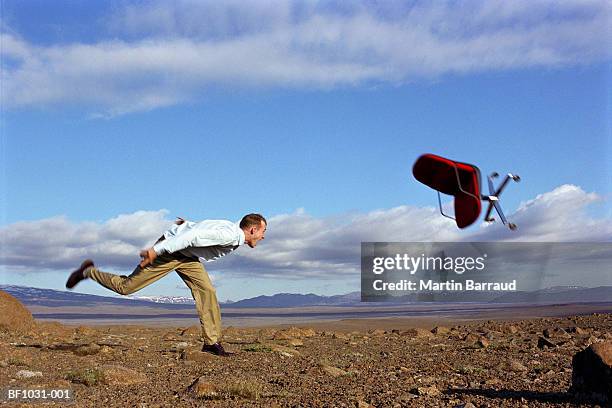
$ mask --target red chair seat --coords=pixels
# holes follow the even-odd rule
[[[481,205],[480,184],[480,171],[476,166],[451,160],[432,154],[425,154],[418,158],[413,167],[413,174],[416,179],[422,183],[442,193],[454,196],[454,206],[456,223],[459,228],[464,228],[474,223],[478,218],[482,209]],[[459,178],[460,186],[457,179],[457,173]]]

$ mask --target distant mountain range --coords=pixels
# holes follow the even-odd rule
[[[420,301],[442,301],[459,302],[464,301],[502,303],[575,303],[612,302],[612,286],[604,286],[593,288],[589,288],[573,286],[561,286],[530,292],[511,292],[500,295],[496,293],[488,292],[472,293],[467,297],[459,293],[445,292],[432,294],[422,293],[398,298],[393,303],[402,303]],[[182,309],[195,302],[190,297],[164,296],[144,296],[116,297],[94,295],[65,291],[9,285],[0,285],[0,289],[14,296],[27,306],[46,306],[53,307],[76,306],[80,307],[101,305],[112,306],[142,306],[151,308]],[[259,296],[234,302],[221,303],[222,308],[280,308],[322,306],[351,306],[364,305],[360,301],[360,292],[352,292],[344,295],[326,296],[321,296],[313,294],[298,294],[282,293],[269,296]],[[370,307],[376,304],[369,303]],[[386,302],[377,304],[390,304]]]
[[[167,308],[183,308],[187,305],[195,304],[191,297],[169,296],[132,296],[119,297],[84,294],[70,291],[62,291],[50,289],[36,288],[12,285],[0,285],[0,289],[12,295],[26,305],[45,306],[51,307],[109,305],[136,306]],[[360,292],[353,292],[345,295],[327,296],[321,296],[313,294],[293,294],[283,293],[270,296],[260,296],[233,302],[221,302],[221,307],[236,308],[283,307],[296,307],[325,305],[334,306],[355,304],[360,302]]]

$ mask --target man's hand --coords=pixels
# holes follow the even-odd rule
[[[153,248],[150,248],[143,250],[140,252],[140,256],[142,259],[139,265],[142,268],[146,267],[147,265],[152,264],[155,259],[156,259],[157,255]]]

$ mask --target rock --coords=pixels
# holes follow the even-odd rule
[[[102,382],[109,385],[129,385],[143,383],[149,381],[146,375],[137,371],[118,365],[106,365],[99,368],[103,375]]]
[[[5,330],[13,332],[28,332],[34,325],[34,320],[30,312],[21,302],[11,295],[4,291],[0,290],[0,330]]]
[[[575,354],[572,360],[572,383],[570,392],[588,397],[604,404],[608,402],[612,402],[612,341],[605,341],[607,342],[593,344],[587,348]]]
[[[332,338],[337,339],[348,340],[349,338],[349,336],[344,333],[340,332],[335,332],[332,334]]]
[[[377,329],[373,330],[370,330],[368,333],[373,336],[381,336],[385,335],[385,331],[381,329]]]
[[[540,337],[538,338],[537,347],[541,349],[548,348],[553,348],[557,346],[556,344],[544,337]]]
[[[189,343],[185,342],[179,342],[174,344],[173,344],[171,348],[172,351],[181,351],[189,347],[190,345]]]
[[[433,337],[432,333],[428,330],[421,328],[412,328],[405,331],[401,332],[401,335],[404,336],[415,338],[421,338],[426,337],[424,338]]]
[[[302,347],[304,344],[302,340],[298,339],[290,339],[289,341],[288,339],[288,344],[293,347]]]
[[[201,335],[201,330],[200,326],[191,326],[181,330],[180,335],[183,336],[193,336],[197,337]]]
[[[454,408],[476,408],[475,405],[470,402],[468,402],[466,403],[460,404],[455,406]]]
[[[511,334],[516,334],[519,330],[516,326],[512,325],[509,325],[507,331]]]
[[[101,348],[98,344],[94,343],[90,343],[89,345],[80,346],[74,349],[73,352],[76,355],[83,356],[96,354],[100,352]]]
[[[583,329],[577,326],[570,326],[565,329],[568,333],[581,335],[586,333]]]
[[[493,386],[497,386],[503,384],[503,382],[498,378],[493,377],[486,380],[485,380],[484,384],[486,385]]]
[[[357,403],[357,408],[375,408],[374,406],[368,403],[363,400],[358,400]]]
[[[307,337],[311,337],[316,335],[316,333],[313,329],[305,328],[289,327],[291,328],[284,329],[276,332],[273,337],[274,340],[288,340],[294,338],[298,338],[296,339]]]
[[[448,334],[450,330],[449,329],[449,328],[442,326],[436,326],[430,331],[434,334],[442,335],[444,334]]]
[[[436,396],[440,395],[440,391],[439,390],[435,385],[430,385],[432,386],[424,387],[418,387],[414,390],[410,392],[417,395],[426,396]]]
[[[95,335],[96,333],[97,332],[93,329],[85,326],[80,326],[75,329],[74,328],[74,333],[79,335],[88,336]]]
[[[508,364],[508,368],[512,371],[517,372],[523,372],[528,371],[528,368],[525,366],[520,362],[516,360],[510,360]]]
[[[180,355],[180,359],[182,360],[196,362],[209,362],[216,358],[213,354],[205,352],[198,350],[183,350]]]
[[[316,331],[310,328],[302,328],[301,330],[303,337],[312,337],[316,336]]]
[[[268,344],[270,345],[266,345],[274,352],[275,352],[283,354],[283,353],[288,354],[292,356],[301,356],[300,352],[292,348],[276,344]]]
[[[42,372],[38,371],[20,370],[16,373],[17,378],[24,379],[36,377],[41,377],[43,376]]]
[[[588,346],[592,344],[597,343],[598,339],[594,336],[590,335],[588,339],[585,340],[585,345]]]
[[[334,378],[346,375],[349,373],[346,371],[336,367],[330,365],[324,364],[320,364],[320,368],[326,373]]]
[[[482,337],[478,339],[478,340],[475,344],[475,346],[481,348],[485,348],[489,347],[490,343],[488,339],[484,337]]]
[[[207,381],[204,376],[197,378],[187,389],[187,393],[188,392],[192,394],[196,397],[203,398],[213,398],[219,395],[219,389],[214,383]]]
[[[477,334],[469,333],[462,339],[466,342],[470,343],[474,343],[479,340],[479,336],[475,335]]]
[[[102,345],[100,349],[100,353],[110,353],[114,350],[112,348],[106,345]]]
[[[555,337],[566,338],[571,338],[571,335],[566,331],[562,328],[556,328],[552,329],[548,328],[543,330],[543,336],[550,339],[551,338]]]

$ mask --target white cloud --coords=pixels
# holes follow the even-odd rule
[[[586,210],[591,204],[601,201],[602,197],[594,193],[587,193],[578,186],[565,184],[547,193],[539,195],[533,199],[521,203],[518,209],[512,216],[513,222],[517,223],[520,227],[517,234],[510,234],[505,240],[540,242],[580,242],[584,241],[603,242],[612,240],[612,219],[595,219],[588,215]],[[473,235],[476,240],[487,240],[499,238],[499,234],[494,233],[494,228],[485,228]]]
[[[103,223],[91,222],[72,223],[65,217],[57,217],[35,221],[19,222],[0,228],[0,241],[2,245],[0,256],[0,263],[10,270],[15,267],[22,271],[36,272],[37,267],[46,270],[73,269],[86,258],[92,258],[104,265],[116,268],[133,268],[138,260],[139,251],[157,238],[172,222],[165,219],[166,209],[157,211],[139,211],[132,214],[120,215]]]
[[[108,26],[113,39],[102,39],[97,42],[41,46],[30,43],[6,31],[2,35],[2,98],[6,107],[47,105],[61,103],[84,104],[105,114],[113,115],[171,105],[197,98],[210,86],[257,87],[326,88],[381,83],[396,84],[447,75],[531,67],[557,67],[606,60],[610,55],[610,2],[472,2],[467,5],[442,2],[424,2],[408,7],[398,3],[383,4],[375,8],[353,3],[335,9],[327,3],[261,2],[206,2],[180,1],[127,6],[110,19]]]
[[[612,218],[594,218],[588,215],[587,208],[601,199],[597,194],[584,192],[579,186],[563,185],[521,204],[515,212],[507,216],[520,227],[515,233],[498,224],[476,226],[469,230],[458,230],[453,221],[441,216],[436,208],[421,208],[405,206],[363,213],[324,218],[313,217],[301,209],[294,213],[270,216],[267,237],[254,249],[243,247],[234,254],[208,265],[218,278],[246,276],[254,278],[297,279],[301,278],[337,279],[359,275],[360,242],[481,241],[612,242]],[[104,222],[72,222],[63,217],[16,223],[0,228],[1,253],[0,262],[8,271],[71,270],[85,258],[92,257],[103,269],[116,269],[129,273],[138,261],[139,250],[153,243],[172,222],[166,219],[167,211],[160,210],[121,215]]]

